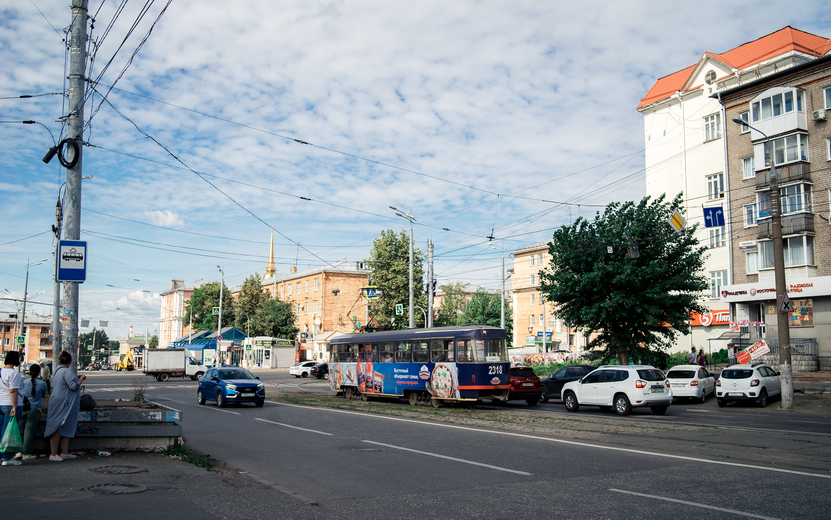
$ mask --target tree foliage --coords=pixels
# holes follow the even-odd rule
[[[373,242],[373,247],[367,260],[370,271],[371,284],[376,286],[384,292],[382,298],[370,302],[370,311],[380,326],[395,329],[403,329],[408,327],[409,283],[409,235],[403,231],[398,234],[391,230],[385,230]],[[423,284],[423,271],[424,255],[418,248],[413,249],[413,271],[414,305],[427,311],[427,300],[422,290]],[[418,309],[414,309],[415,327],[425,326],[422,312]],[[404,304],[404,316],[395,316],[395,304]],[[395,317],[395,324],[391,324],[391,319]]]
[[[158,348],[159,338],[157,335],[154,335],[149,338],[148,345],[149,348]]]
[[[78,362],[80,366],[84,366],[90,363],[93,355],[98,359],[101,359],[100,349],[108,347],[110,341],[105,331],[100,329],[95,329],[91,332],[80,334],[78,343],[79,347]]]
[[[440,287],[443,294],[440,306],[437,311],[435,321],[435,326],[455,326],[464,323],[463,316],[468,303],[464,290],[465,284],[461,282],[454,282]]]
[[[499,294],[491,294],[485,288],[480,288],[474,295],[470,302],[466,306],[460,322],[460,324],[476,324],[487,325],[497,327],[501,327],[501,303]],[[505,329],[508,335],[507,340],[508,345],[512,344],[512,316],[510,307],[505,306]]]
[[[269,298],[268,294],[262,290],[262,281],[259,273],[255,273],[245,279],[240,289],[240,293],[234,304],[234,326],[240,330],[247,331],[247,327],[249,323],[249,317],[253,321],[254,317],[257,312]]]
[[[541,274],[542,290],[548,301],[556,304],[558,318],[590,334],[590,346],[599,349],[604,359],[616,358],[625,365],[633,354],[642,357],[643,349],[665,351],[676,336],[689,331],[690,312],[707,310],[697,301],[709,284],[703,273],[705,248],[700,246],[692,231],[677,233],[667,222],[675,210],[682,210],[682,198],[680,194],[671,202],[665,202],[663,196],[653,200],[647,197],[639,202],[612,203],[592,221],[580,218],[572,224],[563,226],[556,231],[549,246],[552,262]],[[637,246],[639,257],[630,259],[630,246]]]
[[[299,330],[295,325],[296,318],[292,304],[278,299],[273,299],[267,294],[266,298],[260,306],[255,311],[251,318],[251,336],[266,336],[289,339],[295,339]]]
[[[189,301],[186,304],[185,314],[183,320],[183,324],[189,324],[193,314],[193,324],[194,330],[217,330],[218,316],[213,315],[213,307],[219,307],[220,284],[216,282],[205,284],[194,290]],[[223,286],[223,309],[233,309],[233,299],[230,292],[226,286]],[[222,322],[223,327],[231,325],[234,320],[233,313],[223,313]]]

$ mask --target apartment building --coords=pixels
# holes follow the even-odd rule
[[[823,56],[831,49],[831,40],[789,27],[780,30],[722,53],[705,52],[697,63],[657,80],[636,108],[644,117],[646,194],[654,198],[666,193],[669,199],[682,192],[685,202],[685,211],[689,226],[700,224],[695,236],[709,249],[705,264],[705,275],[710,281],[710,288],[701,301],[709,311],[701,316],[691,316],[692,333],[677,340],[676,350],[688,350],[692,345],[708,347],[708,341],[730,330],[730,322],[736,318],[721,296],[724,287],[734,284],[734,263],[745,260],[734,246],[737,223],[741,230],[743,205],[734,203],[735,194],[728,174],[725,132],[732,130],[732,124],[718,98],[726,91],[798,67]],[[749,162],[742,168],[753,168]]]
[[[50,337],[51,318],[31,315],[27,316],[23,334],[20,333],[19,314],[13,313],[0,314],[0,350],[4,356],[6,352],[16,350],[20,351],[22,345],[24,353],[20,363],[34,363],[42,359],[52,359],[52,344]],[[25,336],[24,344],[19,346],[16,342],[16,337],[21,335]]]
[[[783,69],[776,73],[747,81],[719,93],[727,121],[737,118],[747,122],[748,126],[730,123],[726,127],[727,150],[733,235],[731,246],[733,259],[732,282],[721,287],[720,301],[729,308],[735,323],[745,335],[744,342],[752,342],[763,337],[773,348],[777,347],[777,316],[771,216],[771,173],[774,166],[778,177],[787,290],[795,310],[790,315],[790,337],[795,349],[792,354],[819,357],[821,366],[827,367],[831,362],[831,227],[829,211],[831,207],[831,127],[828,119],[831,114],[831,52],[823,57]]]
[[[193,284],[185,285],[184,280],[171,280],[171,285],[169,290],[161,294],[161,306],[159,324],[159,346],[163,348],[168,346],[178,339],[190,332],[190,325],[183,323],[185,312],[185,302],[189,301],[194,290],[202,286],[205,282],[197,279]]]

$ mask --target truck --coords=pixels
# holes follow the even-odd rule
[[[190,377],[193,381],[201,378],[207,370],[207,367],[197,360],[192,352],[186,348],[167,348],[163,349],[146,349],[144,352],[144,366],[143,371],[145,375],[152,376],[161,382],[167,381],[171,377]]]

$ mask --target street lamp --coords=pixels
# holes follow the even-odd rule
[[[774,269],[777,307],[776,311],[778,332],[781,390],[781,405],[783,409],[793,409],[793,385],[790,344],[789,321],[789,314],[781,311],[783,300],[787,295],[787,291],[781,221],[780,195],[778,177],[775,166],[775,154],[772,140],[767,134],[755,128],[739,117],[733,117],[732,122],[748,127],[764,136],[763,148],[770,143],[770,184],[772,235],[774,254]]]
[[[410,225],[409,256],[409,327],[410,329],[414,328],[414,310],[413,312],[414,300],[413,273],[413,222],[418,220],[415,217],[408,213],[406,213],[393,206],[389,206],[390,209],[394,210],[396,215],[409,221]]]
[[[25,331],[25,317],[27,297],[29,267],[39,265],[48,260],[49,259],[43,259],[37,262],[29,263],[27,257],[26,271],[24,287],[24,293],[21,317],[20,334],[27,338],[29,336]],[[26,340],[24,339],[23,345],[20,349],[23,354],[23,358],[22,363],[27,362],[26,357]]]
[[[220,294],[219,301],[219,313],[218,318],[217,341],[217,356],[220,357],[220,343],[222,338],[221,333],[222,308],[223,298],[224,276],[224,272],[222,268],[218,265],[216,266],[221,274]]]

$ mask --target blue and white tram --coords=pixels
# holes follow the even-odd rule
[[[444,402],[462,402],[474,406],[477,401],[487,399],[506,400],[510,388],[505,329],[482,325],[460,326],[348,334],[331,339],[329,345],[330,387],[347,398],[390,397],[405,397],[411,404],[428,403],[439,406]]]

